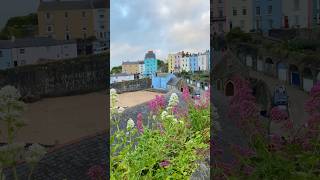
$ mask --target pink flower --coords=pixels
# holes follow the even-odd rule
[[[140,113],[142,112],[138,113],[137,118],[137,127],[139,132],[142,133],[144,132],[143,125],[142,117],[142,113]]]
[[[166,167],[170,165],[170,161],[166,160],[163,161],[159,163],[160,167]]]
[[[282,121],[288,120],[288,113],[282,110],[277,107],[273,107],[271,110],[270,114],[271,118],[271,120],[277,123],[284,122]]]
[[[188,86],[184,86],[186,87],[183,87],[183,90],[182,97],[185,102],[190,102],[191,99],[189,90]]]
[[[156,95],[155,99],[154,99],[150,101],[149,100],[148,106],[151,111],[152,112],[156,114],[157,112],[158,114],[160,110],[164,108],[166,104],[165,98],[162,94],[161,96],[157,95]]]

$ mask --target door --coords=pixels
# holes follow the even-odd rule
[[[293,72],[290,74],[292,74],[291,78],[292,76],[291,83],[292,85],[300,87],[300,74],[297,72]]]
[[[284,26],[285,28],[289,28],[289,23],[288,16],[285,16],[284,19]]]

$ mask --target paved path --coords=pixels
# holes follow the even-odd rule
[[[218,133],[217,141],[219,145],[221,145],[223,151],[222,160],[226,162],[230,162],[232,159],[230,148],[230,144],[235,144],[243,146],[247,146],[247,140],[246,140],[244,135],[241,131],[231,119],[229,119],[227,114],[228,112],[228,99],[224,94],[219,91],[215,89],[213,89],[213,99],[213,103],[217,109],[219,116],[218,123],[219,121],[222,130]]]
[[[305,92],[299,89],[287,84],[284,84],[287,90],[289,98],[289,110],[291,121],[292,119],[296,127],[297,127],[304,123],[308,117],[308,115],[304,110],[304,105],[306,101],[308,98],[308,94]],[[250,71],[250,75],[251,77],[263,80],[269,87],[270,90],[273,90],[276,86],[278,84],[283,84],[282,82],[275,78],[265,75],[262,73],[254,71]]]

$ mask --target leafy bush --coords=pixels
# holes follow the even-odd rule
[[[179,98],[174,92],[171,96],[168,105],[165,107],[164,97],[158,96],[148,104],[151,111],[152,120],[152,127],[143,125],[143,118],[141,113],[138,114],[136,123],[131,119],[128,120],[126,130],[119,129],[119,122],[117,109],[115,107],[117,100],[117,95],[115,90],[111,90],[111,117],[113,125],[117,128],[111,137],[111,168],[110,166],[111,179],[188,179],[197,168],[200,161],[205,157],[205,153],[208,149],[208,145],[210,137],[209,132],[210,124],[205,124],[208,126],[198,126],[194,128],[192,127],[198,123],[193,123],[189,121],[187,113],[192,112],[179,107]],[[198,108],[198,112],[207,111],[209,105]],[[202,119],[208,120],[210,118],[209,113],[203,113]],[[191,105],[190,96],[184,96],[185,100]]]

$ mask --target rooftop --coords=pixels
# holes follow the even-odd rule
[[[0,40],[0,49],[20,48],[25,47],[31,47],[48,46],[52,46],[66,44],[73,44],[77,42],[73,40],[55,40],[51,38],[45,37],[37,37],[35,38],[27,38],[11,40]]]
[[[156,59],[156,57],[154,53],[152,52],[154,51],[148,51],[145,56],[145,59],[149,58],[152,59]]]
[[[38,8],[38,11],[57,10],[66,10],[85,9],[94,9],[105,8],[109,8],[109,0],[86,0],[68,1],[59,0],[45,1],[41,0],[40,4]]]

